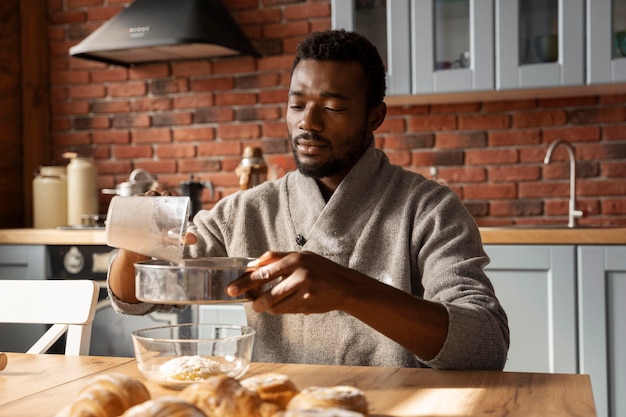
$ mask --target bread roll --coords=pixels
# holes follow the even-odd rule
[[[348,410],[355,411],[364,415],[368,415],[368,405],[364,393],[360,390],[351,386],[339,386],[327,387],[311,386],[302,390],[295,396],[291,400],[287,406],[287,410],[323,408],[340,408]]]
[[[114,374],[101,375],[96,377],[81,390],[75,400],[59,412],[55,417],[117,417],[133,406],[145,402],[151,398],[150,393],[142,382],[122,374]]]
[[[173,396],[166,396],[154,399],[153,399],[134,406],[128,409],[121,417],[207,417],[204,413],[192,404],[177,397]]]
[[[330,408],[322,408],[300,409],[287,410],[281,413],[278,417],[364,417],[364,414],[355,411],[339,408],[332,407]]]
[[[241,385],[239,381],[231,377],[222,374],[210,377],[203,381],[188,386],[182,390],[179,396],[180,398],[193,404],[201,410],[209,417],[260,417],[259,408],[261,401],[257,394],[246,389]]]
[[[277,405],[279,409],[285,410],[287,404],[299,391],[294,382],[287,376],[283,374],[273,373],[266,373],[249,377],[241,381],[241,385],[245,388],[257,393],[261,400],[266,402],[270,402]]]

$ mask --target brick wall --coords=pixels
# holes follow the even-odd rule
[[[278,176],[295,167],[285,138],[284,112],[292,58],[296,43],[313,30],[330,28],[330,5],[328,0],[223,0],[263,58],[242,57],[148,65],[129,69],[68,57],[68,49],[130,2],[123,0],[49,0],[52,104],[53,160],[60,164],[60,153],[71,149],[96,157],[101,188],[112,188],[136,168],[143,168],[156,175],[163,187],[173,189],[191,176],[214,182],[217,192],[213,201],[204,195],[205,208],[238,188],[234,171],[245,145],[261,146],[271,167],[271,175]],[[548,143],[560,137],[573,144],[578,162],[578,206],[588,214],[581,223],[626,225],[626,95],[435,105],[390,106],[387,119],[377,133],[377,144],[395,163],[430,177],[434,166],[439,180],[447,182],[466,204],[481,226],[517,223],[565,223],[569,193],[567,153],[559,148],[551,165],[542,165]],[[102,196],[101,206],[104,212],[110,197]]]

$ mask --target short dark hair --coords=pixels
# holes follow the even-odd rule
[[[338,29],[312,33],[299,43],[291,72],[302,59],[309,59],[321,61],[356,62],[360,64],[364,73],[367,91],[367,108],[371,109],[381,103],[384,99],[386,88],[386,75],[384,65],[376,47],[363,35],[342,29]]]

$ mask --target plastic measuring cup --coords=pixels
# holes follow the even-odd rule
[[[141,254],[176,263],[180,263],[183,255],[184,241],[190,209],[190,200],[188,196],[114,196],[111,201],[109,206],[105,224],[105,238],[107,245],[132,251]]]

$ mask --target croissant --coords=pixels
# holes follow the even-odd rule
[[[153,399],[134,406],[128,409],[121,417],[207,417],[204,413],[192,404],[177,397],[173,396],[166,396],[154,399]]]
[[[249,377],[241,381],[241,386],[258,394],[262,401],[273,403],[277,405],[279,409],[285,410],[288,402],[300,391],[294,383],[287,375],[274,373],[265,373]]]
[[[143,383],[135,379],[122,374],[105,374],[96,377],[87,385],[79,391],[77,398],[56,414],[55,417],[118,417],[131,407],[149,400],[151,397],[149,392]]]
[[[237,379],[220,374],[212,376],[203,381],[188,386],[181,391],[178,397],[193,404],[205,413],[207,417],[260,417],[259,406],[261,405],[261,401],[257,394],[246,389],[241,385]]]

